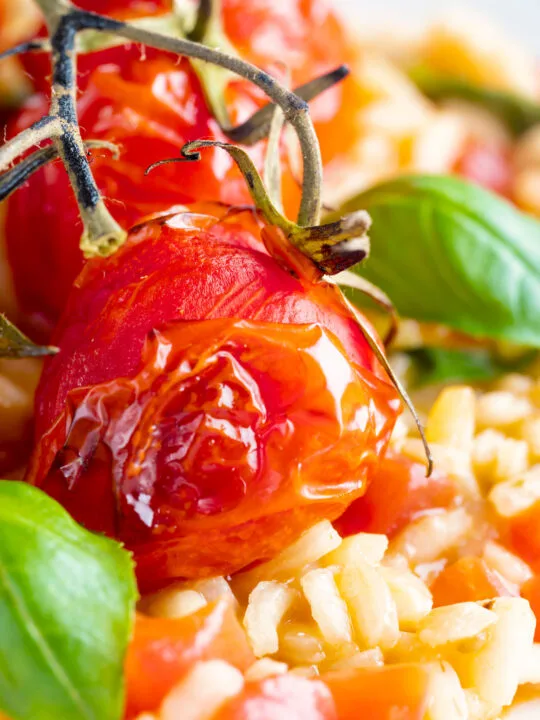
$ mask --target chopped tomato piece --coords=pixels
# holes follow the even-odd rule
[[[357,669],[327,674],[319,679],[308,679],[289,674],[267,679],[256,683],[248,683],[242,693],[224,707],[214,720],[361,720],[423,720],[429,699],[430,672],[428,668],[411,664],[393,666]]]
[[[510,152],[506,146],[483,143],[476,141],[468,144],[465,151],[457,165],[456,172],[471,181],[504,196],[509,196],[512,182],[512,168]]]
[[[198,660],[223,659],[244,671],[254,660],[244,632],[236,617],[232,603],[224,598],[186,617],[177,619],[165,618],[153,618],[137,615],[134,636],[130,645],[126,661],[127,717],[131,718],[142,712],[156,710],[169,692]]]
[[[511,590],[498,573],[491,571],[483,559],[476,557],[464,557],[444,569],[434,582],[431,588],[435,607],[463,602],[484,600],[502,596],[509,596],[513,594]]]
[[[327,674],[322,679],[331,692],[335,704],[337,720],[357,720],[365,718],[371,720],[422,720],[425,715],[430,696],[430,669],[424,666],[413,664],[400,664],[391,666],[357,669]]]
[[[522,588],[522,596],[528,600],[537,619],[537,622],[535,634],[535,641],[540,643],[540,575],[536,575],[525,583]]]
[[[500,526],[501,533],[513,551],[534,567],[540,570],[540,503],[537,503],[528,510],[514,517],[502,520]]]
[[[459,503],[460,498],[458,488],[452,480],[443,474],[435,471],[430,478],[426,477],[425,466],[404,456],[392,455],[382,459],[371,476],[369,486],[365,495],[353,503],[339,520],[335,523],[338,530],[342,535],[349,535],[360,532],[370,532],[394,535],[407,524],[428,510],[435,508],[444,509]]]
[[[242,693],[228,704],[215,716],[213,720],[338,720],[335,712],[333,699],[326,685],[318,679],[310,679],[289,674],[268,678],[258,682],[247,683]]]

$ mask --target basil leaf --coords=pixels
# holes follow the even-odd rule
[[[346,204],[342,212],[364,207],[373,219],[370,256],[365,262],[353,269],[387,293],[402,316],[422,321],[443,324],[477,337],[501,339],[530,347],[540,347],[540,223],[492,193],[458,178],[437,176],[406,176],[379,185],[361,194]]]
[[[434,71],[421,65],[409,71],[409,75],[421,92],[434,101],[438,101],[451,98],[461,99],[480,106],[491,112],[504,122],[508,129],[517,136],[521,135],[533,126],[540,123],[540,105],[518,95],[503,91],[488,88],[480,86],[458,77]]]
[[[536,352],[526,354],[512,363],[502,361],[491,352],[483,349],[465,350],[429,347],[406,352],[412,360],[413,370],[412,384],[416,387],[445,383],[490,381],[506,373],[523,369],[534,359]]]
[[[120,720],[123,710],[123,666],[125,651],[130,635],[136,597],[136,589],[131,556],[113,541],[90,533],[76,524],[61,506],[37,489],[27,484],[11,481],[0,481],[0,710],[14,720]]]
[[[12,358],[35,357],[56,354],[59,349],[49,346],[39,346],[35,344],[11,323],[4,315],[0,314],[0,358]]]

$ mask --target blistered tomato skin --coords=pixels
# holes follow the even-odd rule
[[[134,552],[142,589],[159,586],[174,578],[231,573],[255,561],[271,557],[322,517],[335,518],[364,491],[368,474],[386,446],[399,406],[395,392],[384,378],[355,321],[333,286],[304,284],[263,252],[249,225],[255,222],[250,212],[222,218],[186,213],[146,225],[111,259],[90,261],[80,279],[54,341],[62,351],[47,364],[37,396],[37,444],[28,479],[59,500],[83,525],[121,539]]]
[[[247,185],[230,157],[220,149],[206,149],[200,162],[170,164],[156,168],[148,178],[143,175],[147,167],[158,160],[177,156],[183,144],[200,138],[227,141],[208,108],[200,83],[189,62],[176,56],[133,45],[78,56],[79,120],[84,138],[102,139],[119,145],[120,157],[117,161],[104,151],[92,151],[91,166],[97,183],[114,217],[126,229],[150,213],[166,210],[177,204],[198,201],[221,201],[230,204],[252,204]],[[63,167],[58,162],[39,171],[8,202],[6,238],[19,303],[28,320],[25,329],[36,339],[45,341],[64,308],[70,288],[84,261],[79,246],[82,227],[73,194]],[[278,4],[266,0],[255,5],[237,0],[224,0],[222,14],[227,37],[242,57],[282,78],[284,64],[290,73],[290,82],[295,86],[347,62],[349,57],[344,31],[324,0],[291,0]],[[50,70],[41,54],[30,54],[25,61],[40,93],[32,97],[8,130],[12,136],[47,113]],[[321,142],[323,158],[328,159],[334,151],[328,126],[337,117],[347,85],[339,84],[311,104],[312,114]],[[244,121],[269,100],[258,88],[243,80],[232,80],[225,97],[233,125]],[[122,16],[167,8],[168,2],[86,1],[85,8]],[[290,168],[298,163],[284,143],[282,150],[283,187],[286,210],[291,218],[297,213],[300,192],[296,175]],[[265,142],[247,149],[259,170],[264,166]]]

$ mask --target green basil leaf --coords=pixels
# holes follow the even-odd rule
[[[540,105],[518,95],[503,91],[488,88],[480,86],[458,77],[434,71],[424,66],[410,69],[409,75],[421,92],[434,101],[439,101],[451,98],[461,99],[480,106],[495,114],[507,127],[511,132],[518,136],[540,122]]]
[[[445,383],[475,382],[490,381],[508,372],[522,370],[535,358],[537,352],[529,352],[513,362],[503,361],[495,356],[491,351],[482,349],[466,350],[431,347],[427,347],[406,352],[412,361],[413,371],[412,382],[415,387]]]
[[[476,337],[500,339],[530,347],[540,347],[540,223],[492,193],[458,178],[437,176],[406,176],[376,186],[346,203],[343,212],[365,207],[373,219],[370,257],[354,269],[388,294],[402,316],[422,321],[442,324]]]
[[[0,358],[12,358],[35,357],[56,354],[59,349],[49,346],[39,346],[35,344],[11,323],[4,315],[0,314]]]
[[[62,507],[39,490],[27,484],[11,481],[0,481],[0,710],[14,720],[120,720],[123,710],[123,669],[124,657],[131,630],[137,593],[131,556],[115,542],[87,531],[76,524]]]

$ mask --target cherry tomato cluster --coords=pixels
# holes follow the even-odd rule
[[[8,254],[26,327],[35,338],[49,341],[61,351],[46,362],[36,399],[35,448],[26,479],[59,500],[83,526],[119,538],[133,552],[140,588],[148,591],[180,578],[228,574],[275,555],[321,518],[335,519],[364,492],[386,446],[401,404],[361,327],[366,322],[348,304],[336,286],[320,280],[321,272],[292,246],[282,230],[273,226],[252,205],[249,186],[231,158],[219,148],[211,148],[198,163],[169,164],[144,175],[149,164],[176,155],[186,142],[201,138],[227,140],[208,102],[196,68],[188,59],[134,45],[120,45],[79,55],[78,111],[83,137],[113,142],[118,148],[118,158],[94,149],[90,167],[115,219],[130,232],[124,246],[112,256],[84,261],[79,245],[81,224],[66,172],[59,161],[40,169],[8,202],[5,230]],[[267,0],[248,8],[244,0],[224,0],[219,18],[227,39],[238,55],[296,87],[338,66],[355,54],[344,29],[325,0],[298,0],[279,6]],[[10,124],[10,135],[24,129],[46,113],[49,100],[49,60],[39,52],[23,58],[37,90]],[[323,162],[329,162],[339,149],[327,129],[346,105],[348,81],[327,90],[310,108],[320,138]],[[260,90],[246,81],[231,79],[224,93],[232,125],[243,122],[268,101]],[[165,16],[172,4],[156,0],[80,2],[82,8],[119,18]],[[289,142],[282,140],[282,194],[288,215],[299,207],[300,191]],[[263,169],[267,147],[266,140],[245,148],[258,171]]]
[[[143,173],[152,162],[177,155],[183,144],[200,138],[227,140],[207,104],[198,76],[188,60],[151,50],[132,45],[79,55],[79,119],[84,137],[113,142],[120,147],[120,158],[113,162],[108,154],[94,151],[91,168],[104,197],[110,199],[110,210],[123,227],[129,227],[149,213],[169,210],[173,205],[199,201],[220,201],[231,205],[251,203],[247,185],[231,159],[218,149],[208,151],[200,162],[161,166],[147,179]],[[17,295],[30,334],[44,341],[62,314],[72,283],[84,264],[79,245],[82,226],[65,171],[58,165],[50,165],[36,174],[31,182],[12,197],[7,208],[6,243]],[[221,17],[227,39],[242,57],[284,78],[285,71],[294,87],[349,61],[354,53],[342,27],[324,0],[296,1],[278,5],[266,0],[247,13],[244,0],[224,0]],[[8,134],[12,136],[43,116],[48,106],[50,68],[47,58],[36,53],[25,57],[26,70],[33,77],[38,93],[32,96],[10,126]],[[323,157],[328,163],[339,150],[328,127],[338,117],[350,87],[349,78],[313,101],[311,111],[320,140]],[[226,101],[232,125],[242,123],[267,101],[262,92],[246,81],[232,79],[226,90]],[[168,10],[169,3],[111,1],[78,3],[83,8],[124,18]],[[294,159],[284,144],[282,179],[286,210],[294,215],[300,194]],[[264,165],[265,142],[247,149],[259,169]],[[58,198],[62,198],[62,211],[58,210]]]

